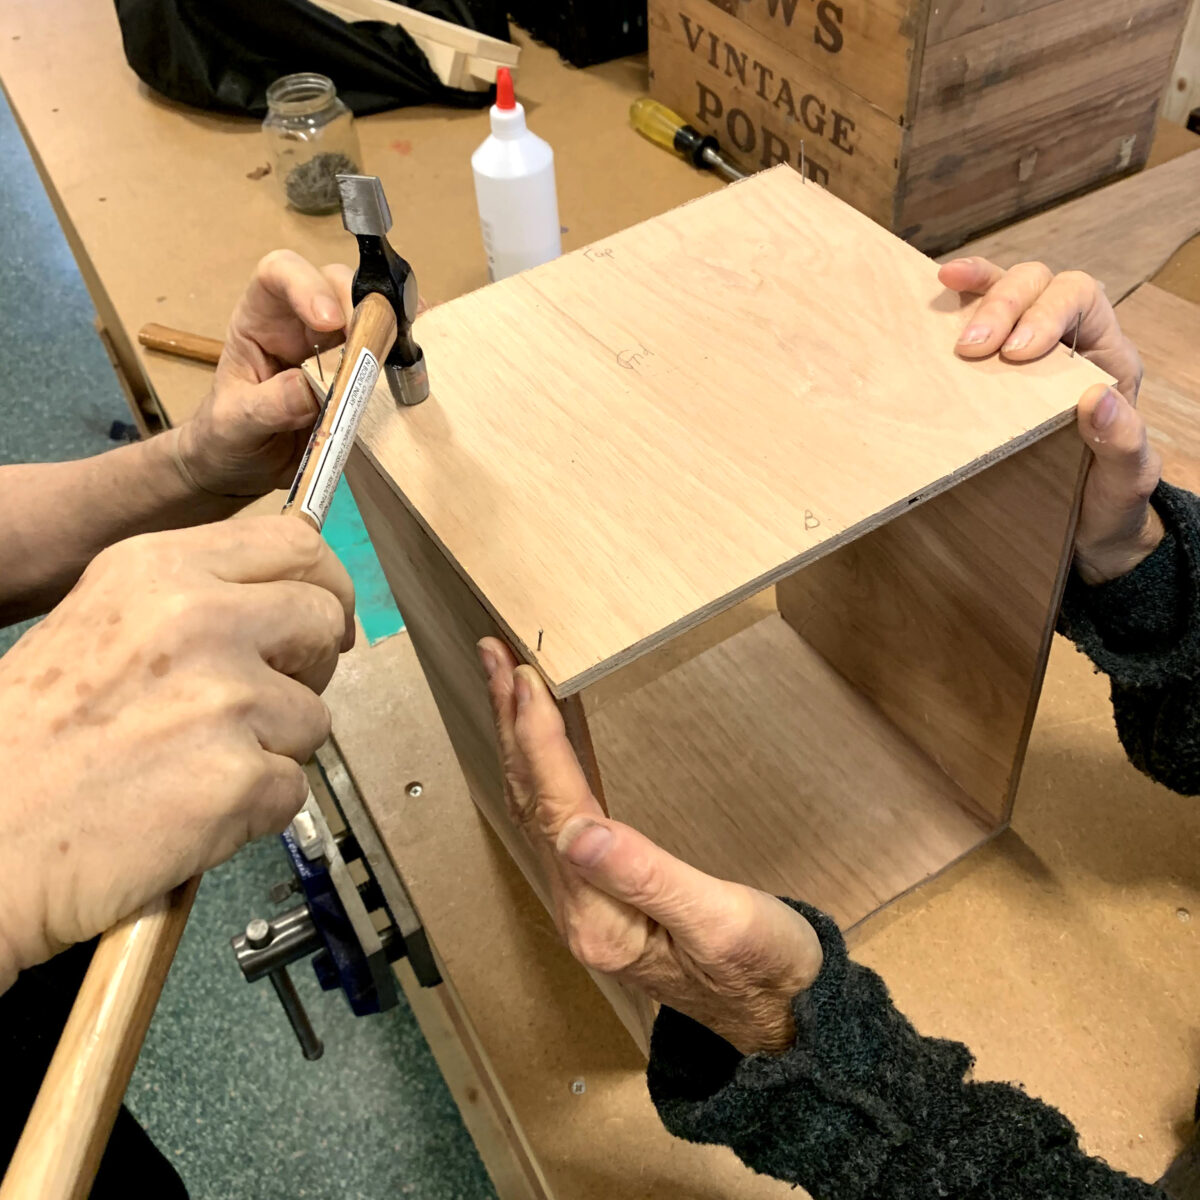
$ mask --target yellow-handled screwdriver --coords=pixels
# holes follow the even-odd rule
[[[731,182],[746,178],[746,174],[724,156],[715,137],[702,134],[681,117],[661,103],[645,96],[631,104],[630,119],[634,128],[649,140],[688,159],[696,168],[712,170]]]

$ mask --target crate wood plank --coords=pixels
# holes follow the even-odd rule
[[[1158,271],[1184,242],[1200,233],[1200,148],[1153,168],[964,245],[942,259],[966,255],[980,255],[1007,267],[1023,261],[1043,260],[1056,271],[1079,268],[1105,283],[1110,300],[1117,302]]]
[[[937,0],[932,9],[927,26],[926,45],[931,46],[998,22],[1033,13],[1058,0]]]
[[[1190,11],[1163,102],[1162,114],[1165,119],[1185,125],[1192,109],[1200,106],[1200,0],[1192,0]]]
[[[930,5],[927,0],[709,0],[784,51],[821,73],[838,77],[843,84],[901,123],[908,113],[912,62],[919,61],[921,38]]]
[[[896,230],[927,250],[950,246],[974,229],[999,222],[1103,179],[1139,167],[1148,155],[1161,88],[1174,54],[1185,0],[1148,0],[1133,13],[1127,0],[1062,0],[1038,8],[1033,18],[1023,13],[927,48],[901,181]]]
[[[1007,822],[1036,703],[1069,555],[1083,451],[1075,428],[1066,428],[778,584],[778,604],[785,619],[830,663],[954,780],[991,824]]]
[[[416,334],[429,361],[433,397],[403,412],[379,390],[363,420],[360,442],[527,660],[536,663],[560,696],[568,695],[856,536],[1071,421],[1077,397],[1103,373],[1062,348],[1029,367],[963,361],[951,352],[965,315],[936,279],[936,265],[798,174],[780,167],[542,267],[432,310],[418,318]]]
[[[897,115],[877,108],[839,79],[781,52],[777,44],[711,3],[650,0],[648,18],[653,95],[681,113],[702,132],[715,134],[725,150],[749,171],[784,162],[798,168],[804,139],[807,171],[839,196],[885,225],[891,222],[903,137]]]
[[[1146,368],[1138,406],[1147,422],[1150,440],[1163,457],[1165,479],[1193,491],[1200,491],[1200,355],[1196,354],[1200,337],[1200,305],[1178,297],[1152,284],[1146,284],[1129,296],[1117,309],[1122,327],[1138,348]]]
[[[512,820],[508,808],[484,677],[474,649],[479,638],[504,635],[372,464],[357,448],[348,461],[346,475],[387,580],[403,612],[408,630],[473,798],[547,909],[552,903],[546,872],[548,868]],[[637,1043],[646,1050],[653,1012],[646,998],[597,973],[592,976]]]

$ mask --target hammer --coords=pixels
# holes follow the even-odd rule
[[[197,877],[127,917],[102,935],[0,1189],[0,1200],[82,1200],[88,1193],[186,922],[199,881]],[[429,393],[423,354],[411,336],[417,308],[417,284],[411,268],[386,241],[392,218],[378,177],[338,176],[345,226],[358,240],[361,260],[351,288],[355,307],[348,329],[343,356],[283,510],[320,531],[382,364],[394,400],[405,405],[419,404]]]

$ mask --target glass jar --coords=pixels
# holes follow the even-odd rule
[[[299,73],[282,77],[271,84],[266,93],[268,113],[262,124],[275,172],[285,203],[303,214],[323,214],[339,211],[337,174],[360,174],[361,155],[351,110],[339,99],[333,82],[323,74]]]

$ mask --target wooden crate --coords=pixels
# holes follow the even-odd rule
[[[716,135],[727,152],[748,171],[783,161],[799,166],[802,140],[811,175],[861,210],[928,253],[950,249],[975,233],[1144,164],[1152,140],[1155,116],[1179,44],[1187,0],[649,0],[651,92],[702,130]]]
[[[425,405],[403,410],[377,391],[347,473],[474,797],[543,899],[548,898],[541,862],[509,822],[476,639],[499,633],[542,672],[561,701],[569,732],[609,810],[703,869],[820,904],[848,928],[968,852],[1007,823],[1068,555],[1081,460],[1072,407],[1085,387],[1105,376],[1061,347],[1031,367],[962,361],[951,352],[964,315],[928,260],[819,187],[781,166],[539,268],[430,310],[417,323],[434,390]],[[641,999],[599,980],[627,1025],[643,1043],[650,1013]]]

